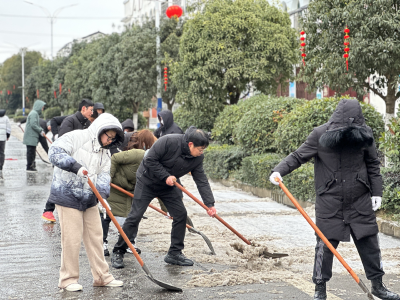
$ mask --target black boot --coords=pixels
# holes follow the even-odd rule
[[[326,288],[326,283],[324,282],[315,285],[315,289],[314,300],[325,300],[327,299]]]
[[[382,277],[381,277],[371,280],[372,286],[371,292],[372,294],[380,299],[385,300],[400,300],[400,296],[399,295],[388,290],[382,281]]]

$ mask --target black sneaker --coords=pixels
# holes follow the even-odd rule
[[[315,289],[314,300],[325,300],[327,299],[326,288],[326,284],[327,283],[323,282],[319,284],[317,284],[315,285]]]
[[[124,255],[122,253],[116,252],[114,253],[112,253],[111,262],[113,267],[118,269],[126,267],[125,266],[123,261]]]
[[[379,278],[371,280],[372,285],[372,289],[371,290],[372,294],[380,299],[387,300],[400,300],[400,296],[397,294],[388,290],[382,281],[382,277]]]
[[[27,168],[26,172],[31,172],[29,173],[38,172],[36,171],[38,170],[33,167],[29,167],[31,168]]]
[[[165,256],[164,260],[166,263],[174,265],[187,266],[191,266],[195,263],[193,261],[185,257],[182,253],[175,255],[169,253]]]

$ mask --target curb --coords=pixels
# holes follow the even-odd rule
[[[220,183],[228,187],[232,186],[240,189],[246,192],[249,192],[259,197],[264,198],[270,198],[276,202],[283,204],[290,207],[295,208],[293,204],[287,196],[276,191],[270,190],[263,188],[256,187],[243,183],[239,181],[234,181],[226,179],[212,179],[212,181]],[[377,222],[379,230],[381,233],[398,238],[400,238],[400,223],[387,220],[377,217]],[[298,200],[298,201],[302,208],[306,208],[315,204],[311,202]]]

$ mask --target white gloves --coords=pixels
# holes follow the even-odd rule
[[[106,215],[106,208],[103,207],[100,201],[98,204],[98,208],[101,213],[103,213],[103,215]],[[111,209],[111,208],[108,203],[106,199],[103,199],[103,200],[109,209],[110,211]]]
[[[372,196],[371,201],[372,199],[372,209],[375,211],[379,209],[381,205],[382,201],[382,198],[378,196]]]
[[[275,178],[279,178],[281,182],[282,181],[283,181],[281,176],[279,172],[273,172],[270,177],[269,179],[271,183],[275,185],[279,185],[279,182],[275,181]]]
[[[78,170],[77,175],[78,176],[82,178],[82,179],[87,180],[87,175],[84,175],[83,171],[84,173],[84,171],[88,172],[88,170],[84,167],[82,167]]]
[[[40,135],[44,137],[45,136],[45,132],[43,131],[41,131]]]

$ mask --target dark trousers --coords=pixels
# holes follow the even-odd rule
[[[54,203],[50,203],[48,199],[45,206],[45,208],[44,212],[45,212],[49,211],[54,212],[55,208],[55,204]]]
[[[0,141],[0,170],[2,170],[4,164],[5,158],[5,149],[6,141]]]
[[[48,145],[47,140],[44,136],[40,135],[39,137],[39,141],[46,153],[48,153],[49,148]]]
[[[106,218],[103,218],[103,214],[101,213],[100,212],[102,222],[103,234],[103,243],[108,243],[107,236],[108,238],[108,233],[111,220],[111,218],[106,213]],[[138,227],[136,227],[136,232],[133,233],[133,237],[131,241],[132,245],[133,244],[135,243],[135,239],[137,235],[137,231]]]
[[[352,231],[351,234],[363,264],[367,279],[370,280],[381,277],[385,274],[382,267],[380,250],[379,245],[378,235],[373,235],[357,240]],[[332,276],[333,255],[334,255],[318,236],[317,238],[317,244],[315,248],[315,256],[313,278],[313,282],[317,284],[329,281]],[[336,250],[340,241],[334,240],[329,240]]]
[[[33,165],[35,161],[36,151],[36,146],[31,146],[27,145],[27,169],[31,168]]]
[[[131,210],[123,226],[123,229],[130,241],[134,241],[136,237],[138,226],[148,206],[153,199],[157,197],[161,199],[173,218],[171,234],[171,243],[168,253],[175,255],[180,253],[184,246],[184,241],[186,229],[186,224],[187,212],[182,200],[182,194],[178,188],[174,187],[170,187],[160,190],[155,190],[145,185],[139,180],[138,180],[135,187],[134,196]],[[128,246],[127,245],[121,236],[120,237],[114,247],[113,252],[125,253]]]

